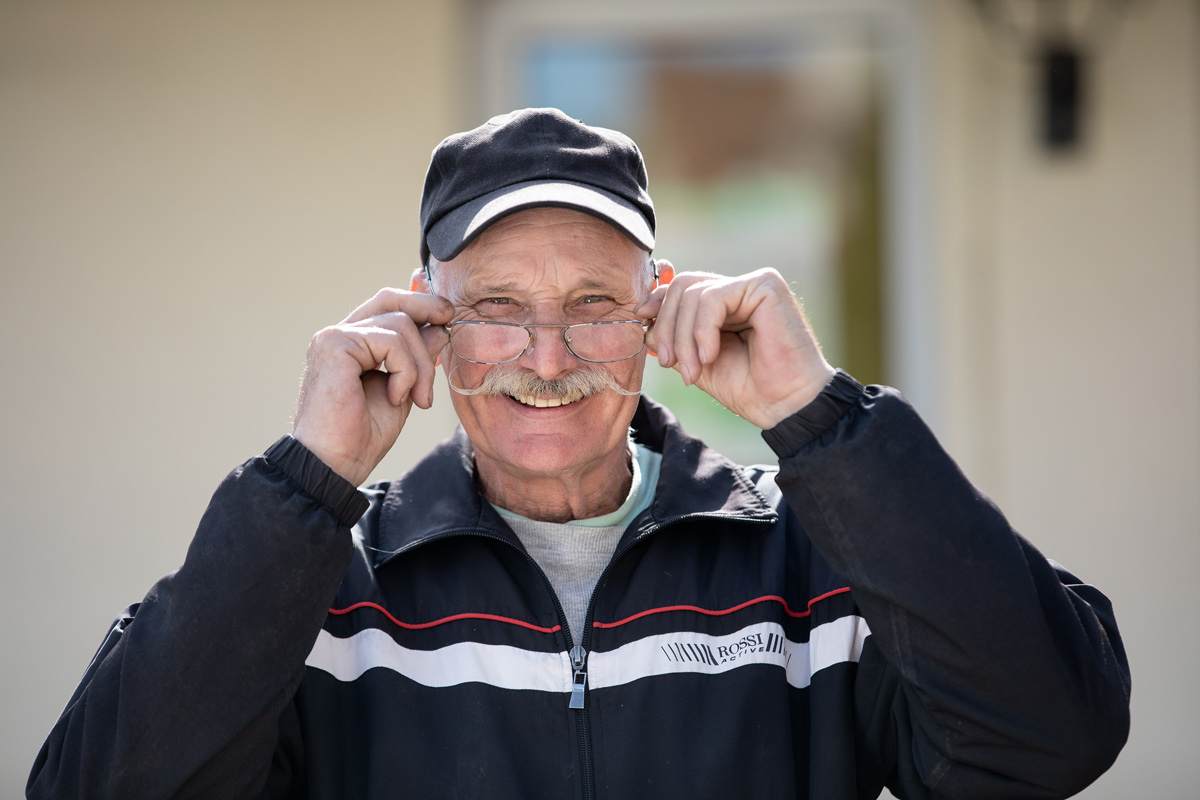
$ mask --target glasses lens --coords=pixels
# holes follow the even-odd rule
[[[605,322],[574,325],[567,330],[568,343],[572,352],[581,359],[598,362],[604,362],[622,360],[636,355],[643,349],[645,332],[641,322],[636,320],[615,322]]]
[[[456,324],[452,329],[451,342],[452,349],[460,357],[469,361],[484,363],[501,363],[517,359],[528,345],[529,335],[525,328],[511,324],[468,321]]]

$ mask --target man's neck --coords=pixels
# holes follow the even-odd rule
[[[631,458],[628,448],[622,448],[609,455],[601,462],[582,470],[551,474],[513,471],[476,453],[475,462],[480,489],[485,498],[493,504],[533,520],[561,523],[600,516],[617,510],[628,497],[632,483]]]

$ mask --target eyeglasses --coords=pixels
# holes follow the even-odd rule
[[[468,362],[480,364],[499,364],[515,361],[533,344],[534,328],[558,328],[562,330],[563,341],[568,351],[581,360],[594,363],[607,363],[629,359],[641,353],[645,346],[646,326],[639,320],[630,320],[612,320],[571,324],[520,324],[480,320],[459,321],[446,326],[450,336],[450,345],[455,355]]]

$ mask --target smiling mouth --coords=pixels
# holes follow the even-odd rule
[[[584,397],[584,393],[579,391],[572,391],[560,397],[539,397],[532,395],[510,395],[513,399],[522,404],[527,406],[540,408],[555,407],[566,405],[576,402]]]

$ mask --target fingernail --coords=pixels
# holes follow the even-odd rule
[[[698,346],[698,353],[701,365],[707,363],[707,359],[705,351],[703,347]]]

